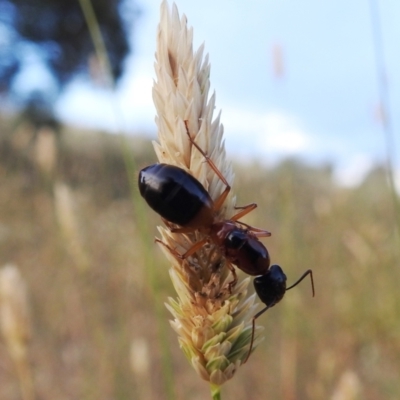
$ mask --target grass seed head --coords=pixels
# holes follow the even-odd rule
[[[203,57],[204,45],[193,51],[193,30],[187,26],[186,15],[180,16],[175,4],[170,8],[167,2],[163,1],[161,7],[161,18],[158,30],[155,68],[157,77],[153,87],[153,97],[157,112],[158,141],[153,144],[160,162],[175,165],[187,171],[199,180],[215,201],[226,188],[199,151],[192,146],[187,136],[186,122],[190,133],[196,142],[209,156],[231,185],[234,177],[231,166],[226,160],[223,138],[223,127],[220,121],[220,113],[214,120],[215,94],[209,96],[209,83],[210,67],[207,55]],[[247,288],[251,278],[246,278],[229,291],[228,284],[232,279],[220,250],[211,244],[207,244],[193,256],[184,260],[177,259],[165,246],[160,246],[171,263],[170,276],[179,298],[175,299],[170,298],[167,306],[174,318],[170,323],[179,336],[179,343],[189,361],[202,378],[216,385],[220,385],[232,377],[239,366],[246,358],[249,349],[251,333],[251,317],[256,307],[254,295],[247,298]],[[198,231],[186,234],[173,233],[163,227],[159,227],[161,241],[182,254],[203,237]],[[220,212],[219,218],[226,219],[234,212],[235,198],[231,190]],[[255,346],[260,341],[257,328]]]

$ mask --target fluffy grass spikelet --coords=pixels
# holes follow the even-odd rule
[[[215,201],[226,187],[200,153],[187,138],[187,126],[191,136],[212,160],[231,185],[234,177],[231,166],[226,160],[223,139],[223,127],[220,123],[220,113],[214,120],[215,94],[209,96],[209,83],[210,67],[207,55],[203,58],[204,46],[200,46],[197,51],[193,51],[193,29],[187,27],[187,20],[185,16],[180,17],[176,5],[170,6],[164,0],[161,6],[161,18],[158,31],[155,69],[157,78],[153,87],[153,97],[157,112],[158,142],[154,142],[154,147],[160,162],[175,165],[187,171],[199,180]],[[170,298],[167,307],[175,319],[170,323],[179,336],[179,343],[189,361],[202,378],[214,385],[220,385],[232,377],[239,366],[246,358],[249,348],[251,332],[251,318],[256,307],[254,295],[247,298],[247,288],[251,278],[246,278],[229,291],[228,285],[232,278],[220,250],[211,244],[207,244],[193,256],[184,260],[177,259],[164,245],[160,246],[171,263],[170,275],[178,296],[177,300]],[[161,241],[182,254],[203,237],[197,231],[189,234],[173,233],[167,228],[159,227]],[[231,190],[217,218],[225,219],[234,214],[235,198]],[[257,331],[255,345],[259,343],[260,339]]]

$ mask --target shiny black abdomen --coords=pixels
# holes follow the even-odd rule
[[[194,219],[203,207],[212,208],[213,203],[208,193],[199,181],[184,170],[178,167],[166,164],[153,164],[141,170],[139,174],[139,189],[142,196],[146,201],[150,207],[166,220],[179,225],[184,226]]]

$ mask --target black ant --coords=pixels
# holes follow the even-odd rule
[[[241,207],[235,207],[240,211],[228,220],[220,220],[217,215],[232,188],[213,162],[191,137],[185,121],[187,134],[191,143],[204,157],[210,166],[226,187],[219,197],[214,201],[200,182],[190,174],[179,167],[167,164],[153,164],[141,170],[139,174],[139,189],[142,196],[151,208],[159,214],[172,232],[181,233],[189,233],[197,230],[205,235],[204,239],[196,243],[182,255],[158,239],[155,240],[164,245],[177,257],[181,259],[186,259],[198,251],[210,240],[221,249],[228,262],[227,264],[233,275],[233,279],[228,286],[233,287],[237,282],[237,276],[233,264],[246,273],[253,276],[265,274],[268,270],[270,263],[268,251],[258,238],[271,236],[270,232],[249,226],[237,220],[243,217],[258,206],[254,203]],[[177,224],[180,228],[171,228],[170,223]],[[239,227],[238,223],[246,228]]]
[[[232,264],[249,275],[256,276],[254,283],[257,294],[267,307],[253,318],[253,328],[251,345],[246,361],[251,353],[254,337],[254,327],[256,318],[283,298],[285,291],[296,285],[308,274],[313,275],[310,269],[295,284],[286,290],[286,277],[280,268],[281,273],[277,273],[276,266],[270,267],[270,259],[268,251],[258,238],[271,236],[270,232],[250,226],[237,220],[255,209],[258,206],[254,203],[241,207],[234,207],[240,211],[229,219],[225,220],[218,219],[218,214],[232,188],[211,159],[197,144],[190,135],[186,120],[185,122],[186,130],[190,142],[203,156],[209,165],[226,187],[219,197],[214,201],[200,182],[190,174],[179,167],[163,163],[150,165],[140,171],[138,181],[140,193],[150,207],[160,215],[172,232],[181,233],[189,233],[197,230],[205,235],[203,239],[196,243],[182,255],[157,238],[156,241],[164,245],[179,259],[185,259],[191,256],[204,246],[208,241],[212,241],[216,246],[220,248],[227,261],[227,266],[231,270],[233,279],[229,284],[230,289],[237,284],[237,277],[236,272]],[[179,228],[170,227],[170,223],[177,224]]]
[[[256,277],[253,282],[255,290],[259,298],[267,306],[253,316],[252,323],[252,333],[250,346],[248,354],[243,363],[246,363],[251,353],[254,341],[255,325],[255,320],[266,311],[281,301],[284,296],[285,292],[297,286],[306,276],[310,275],[313,298],[315,294],[312,269],[307,270],[294,284],[287,288],[286,283],[287,278],[281,267],[278,265],[271,265],[266,274],[262,275]]]

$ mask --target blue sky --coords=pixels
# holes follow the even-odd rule
[[[311,162],[334,161],[340,177],[349,183],[357,181],[372,164],[383,160],[385,156],[385,144],[381,124],[378,117],[379,92],[371,13],[371,3],[379,6],[387,84],[389,89],[392,124],[397,137],[400,125],[400,2],[396,0],[347,1],[339,0],[320,1],[316,0],[257,0],[252,1],[204,0],[200,3],[187,0],[178,0],[179,13],[185,13],[194,29],[195,47],[204,41],[211,60],[211,84],[217,95],[217,108],[221,109],[228,153],[233,158],[251,159],[258,158],[270,164],[288,155],[295,155]],[[82,82],[73,83],[60,102],[58,109],[65,120],[81,125],[116,128],[115,102],[124,117],[124,125],[130,132],[143,131],[155,135],[154,113],[151,96],[156,33],[159,15],[159,1],[149,0],[139,4],[143,12],[133,33],[135,52],[127,61],[126,75],[121,82],[117,94],[113,96]],[[273,68],[279,58],[284,72],[278,77]]]

